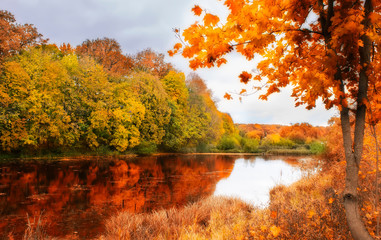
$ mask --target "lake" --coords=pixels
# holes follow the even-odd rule
[[[302,157],[266,157],[235,155],[161,155],[157,156],[129,158],[117,157],[64,158],[54,161],[32,160],[19,160],[12,162],[0,163],[0,239],[6,238],[10,232],[17,240],[22,237],[27,225],[27,217],[31,219],[40,217],[48,224],[47,233],[51,236],[64,236],[68,234],[77,233],[82,240],[94,237],[103,232],[103,222],[110,216],[118,211],[128,211],[138,213],[172,207],[179,207],[211,195],[217,195],[238,197],[255,205],[265,206],[269,198],[269,190],[277,184],[289,184],[301,178],[302,172],[297,165]]]

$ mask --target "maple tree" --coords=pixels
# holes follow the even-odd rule
[[[7,57],[20,52],[23,48],[40,44],[44,43],[48,40],[42,38],[42,36],[33,25],[29,24],[17,24],[14,16],[9,12],[5,10],[0,10],[0,61],[3,61]]]
[[[234,50],[251,60],[259,54],[263,58],[257,66],[258,74],[243,72],[239,77],[241,82],[247,84],[253,81],[261,81],[266,92],[259,97],[265,101],[272,93],[279,92],[281,87],[292,86],[292,96],[296,101],[296,106],[304,104],[307,109],[315,108],[317,99],[321,99],[327,109],[337,107],[340,113],[346,162],[346,186],[343,196],[348,225],[354,239],[372,239],[362,222],[358,208],[358,195],[357,191],[359,166],[362,158],[366,113],[370,105],[374,106],[373,122],[380,117],[377,110],[381,99],[375,93],[379,92],[380,47],[380,38],[381,0],[371,0],[352,1],[346,0],[292,0],[288,1],[276,0],[260,0],[256,1],[236,0],[226,0],[222,2],[228,9],[227,18],[221,19],[196,5],[192,10],[200,19],[182,32],[176,29],[176,33],[181,40],[168,54],[172,55],[181,52],[182,56],[189,59],[189,67],[194,68],[219,66],[227,62],[225,56]],[[355,119],[354,136],[351,136],[350,115],[353,113]],[[226,93],[225,98],[231,99],[231,95]]]
[[[167,75],[171,69],[172,70],[173,70],[173,66],[171,64],[164,61],[164,54],[158,53],[149,48],[139,52],[134,56],[133,55],[134,63],[134,69],[138,71],[144,71],[152,74],[160,78],[160,79]]]
[[[126,75],[131,70],[133,65],[133,61],[131,57],[123,55],[121,49],[120,44],[114,39],[106,38],[98,39],[84,41],[81,45],[77,46],[75,50],[78,55],[85,55],[90,56],[96,59],[103,67],[109,71],[114,74],[121,75]],[[70,51],[70,46],[63,45],[62,50],[66,51],[68,48]]]

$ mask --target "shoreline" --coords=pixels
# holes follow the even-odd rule
[[[61,161],[68,160],[93,160],[97,158],[108,158],[112,159],[117,158],[129,159],[139,157],[146,157],[169,156],[177,155],[179,156],[183,155],[184,156],[201,155],[210,156],[208,155],[231,156],[267,156],[265,157],[278,156],[302,157],[311,156],[316,156],[316,154],[309,153],[305,153],[301,154],[297,151],[293,152],[285,151],[283,152],[281,151],[273,154],[270,150],[269,152],[255,153],[241,153],[237,152],[233,153],[220,152],[214,153],[215,152],[203,153],[172,153],[170,152],[156,153],[148,155],[141,155],[132,153],[128,154],[122,154],[118,155],[112,154],[87,155],[85,154],[81,155],[53,156],[5,156],[0,155],[0,162],[3,162],[17,160],[57,160]]]

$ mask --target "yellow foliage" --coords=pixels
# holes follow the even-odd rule
[[[278,237],[281,231],[282,230],[278,227],[274,225],[270,227],[270,230],[273,236],[274,237]]]

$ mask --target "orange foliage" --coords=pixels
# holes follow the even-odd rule
[[[296,106],[305,105],[308,110],[314,108],[318,99],[322,101],[326,109],[337,107],[340,112],[347,164],[346,193],[344,198],[350,231],[355,239],[371,239],[358,214],[357,196],[359,168],[362,157],[363,137],[367,112],[371,116],[368,121],[374,126],[381,118],[381,98],[379,97],[381,89],[381,62],[380,51],[381,41],[379,23],[381,16],[381,0],[342,1],[276,0],[240,1],[224,0],[224,4],[228,7],[228,13],[218,26],[205,15],[203,20],[189,26],[182,34],[183,41],[188,44],[183,47],[182,55],[189,60],[190,68],[214,67],[217,61],[234,50],[251,61],[257,53],[263,57],[256,67],[259,77],[254,79],[267,79],[261,84],[266,92],[258,97],[263,100],[267,100],[268,96],[287,86],[292,86],[292,96],[296,102]],[[352,138],[349,119],[351,110],[354,114],[356,133]],[[302,131],[296,131],[292,137],[303,140]],[[241,81],[246,83],[248,78],[242,76]],[[309,16],[316,16],[316,21],[311,20]]]
[[[133,57],[134,61],[134,68],[141,71],[145,71],[150,73],[161,78],[162,78],[166,75],[167,75],[170,70],[173,70],[173,66],[171,64],[164,61],[164,55],[156,52],[151,49],[147,49],[138,53]],[[176,51],[182,47],[181,43],[177,43],[174,47]]]
[[[133,64],[133,60],[129,57],[122,54],[120,44],[114,39],[106,38],[100,39],[98,38],[94,40],[86,40],[80,45],[76,47],[76,53],[81,56],[87,55],[92,57],[102,65],[106,69],[111,73],[119,76],[123,76],[130,72],[132,68]]]
[[[281,136],[282,138],[286,138],[291,140],[297,143],[305,143],[312,140],[319,140],[323,138],[327,130],[325,127],[315,127],[307,123],[299,123],[289,126],[276,125],[266,124],[238,124],[238,129],[249,138],[263,139],[267,136],[276,134]]]
[[[329,120],[330,126],[328,127],[326,136],[327,142],[327,149],[325,154],[325,158],[329,161],[343,161],[343,159],[345,159],[344,153],[342,136],[341,127],[341,123],[339,118],[333,118]]]
[[[73,49],[72,46],[69,44],[63,43],[59,48],[60,51],[65,55],[69,54],[73,54],[75,51],[74,47]]]
[[[296,142],[304,143],[306,140],[311,139],[320,139],[323,135],[324,131],[324,127],[314,127],[311,125],[307,123],[302,123],[298,124],[299,123],[289,126],[285,126],[280,129],[280,135],[285,138],[288,138]]]
[[[224,98],[228,99],[226,100],[231,100],[232,98],[230,94],[226,93],[225,92]]]
[[[202,9],[197,5],[195,5],[192,9],[192,10],[196,16],[200,16],[202,12]]]
[[[211,14],[207,13],[206,15],[205,13],[204,20],[203,18],[204,23],[206,26],[209,25],[213,26],[216,25],[219,21],[220,20],[218,16]]]
[[[377,201],[377,193],[381,193],[380,179],[376,180],[377,176],[377,156],[375,140],[369,125],[368,125],[365,131],[363,154],[363,158],[359,173],[359,206],[363,221],[365,224],[367,229],[372,236],[376,236],[377,230],[377,224],[380,208],[380,203],[379,198]],[[331,175],[334,180],[331,187],[338,196],[344,192],[345,162],[340,119],[336,118],[332,118],[326,134],[327,144],[327,152],[323,159],[325,162],[322,174]],[[331,196],[333,197],[328,199],[328,203],[339,208],[343,208],[342,204],[337,197]],[[379,144],[381,140],[381,126],[377,125],[375,129],[378,141]],[[354,130],[352,127],[352,135]],[[379,163],[378,168],[381,169]],[[378,181],[378,187],[376,184]]]
[[[48,40],[43,39],[41,34],[37,32],[37,29],[30,24],[17,24],[15,19],[13,15],[9,12],[5,10],[0,10],[0,61],[3,61],[5,58],[18,53],[23,49],[29,46],[34,46],[40,44],[46,43]]]
[[[253,76],[249,73],[245,71],[243,72],[239,75],[240,81],[241,82],[245,84],[247,84],[252,77]]]

